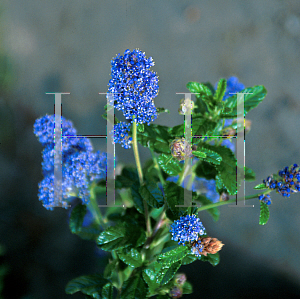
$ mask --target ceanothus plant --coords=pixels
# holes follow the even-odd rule
[[[236,202],[236,198],[229,199],[229,195],[236,195],[241,181],[236,175],[237,167],[234,139],[245,130],[246,134],[250,130],[251,122],[237,116],[237,92],[245,91],[244,104],[244,116],[264,99],[267,93],[265,87],[261,85],[247,88],[234,77],[219,80],[214,87],[209,83],[188,82],[187,87],[190,92],[195,93],[196,101],[191,103],[192,126],[192,138],[190,144],[185,138],[185,124],[169,127],[151,123],[162,113],[170,113],[167,109],[155,107],[154,99],[158,94],[159,87],[157,74],[149,69],[155,65],[152,58],[146,58],[145,54],[137,49],[125,51],[123,56],[119,54],[111,60],[111,78],[108,85],[108,92],[114,94],[114,98],[109,98],[110,104],[122,112],[127,121],[114,120],[113,141],[120,144],[126,150],[133,148],[136,167],[124,166],[115,181],[117,206],[100,210],[98,206],[100,197],[106,194],[106,174],[107,160],[106,153],[95,152],[88,138],[66,138],[77,134],[72,122],[62,118],[62,189],[65,206],[76,196],[81,202],[72,208],[69,221],[70,231],[82,238],[95,241],[99,248],[112,254],[103,273],[81,276],[70,281],[66,287],[66,294],[72,294],[80,291],[88,298],[107,298],[136,299],[157,296],[158,299],[179,298],[192,292],[192,286],[187,280],[185,274],[179,273],[180,267],[198,260],[211,263],[214,267],[219,263],[220,257],[219,252],[224,244],[215,237],[210,236],[197,214],[205,210],[217,221],[220,216],[218,206]],[[39,185],[39,199],[47,209],[52,209],[54,198],[54,115],[47,115],[36,120],[33,131],[44,147],[42,167],[44,178]],[[261,209],[259,223],[266,224],[269,217],[270,193],[273,189],[287,198],[293,193],[300,191],[300,167],[296,163],[269,177],[256,187],[262,193],[249,196],[245,199],[259,198]],[[141,167],[137,143],[150,150],[152,158]],[[184,206],[184,188],[192,192],[192,206]],[[255,181],[255,173],[249,168],[245,166],[245,181]],[[181,116],[187,112],[183,98],[178,104]],[[193,161],[187,168],[184,162],[187,157]],[[107,120],[107,112],[102,115]]]

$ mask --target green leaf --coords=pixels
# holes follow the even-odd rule
[[[85,240],[91,240],[95,241],[99,235],[102,231],[98,224],[96,223],[94,223],[86,227],[81,227],[81,230],[76,233],[79,237]]]
[[[131,247],[137,247],[145,243],[146,237],[145,232],[143,228],[139,226],[130,225],[125,222],[108,228],[100,234],[97,240],[97,243],[102,250],[109,251],[122,248]]]
[[[122,170],[121,175],[118,175],[116,176],[115,187],[120,189],[130,187],[137,182],[139,182],[139,180],[137,170],[136,168],[130,167],[125,166]]]
[[[218,172],[215,167],[215,165],[213,165],[207,162],[203,161],[198,161],[197,164],[195,171],[196,175],[201,178],[204,178],[208,180],[213,179],[215,179]]]
[[[143,133],[139,132],[137,132],[137,140],[141,145],[145,147],[149,147],[158,153],[168,153],[170,152],[169,145],[169,141],[171,137],[168,132],[168,127],[159,125],[151,124],[148,126],[144,126],[144,131]]]
[[[132,197],[134,204],[134,205],[138,211],[142,214],[144,214],[144,208],[143,199],[139,191],[140,186],[138,182],[130,187]]]
[[[255,172],[250,168],[246,166],[245,169],[245,180],[248,181],[255,181],[256,177]]]
[[[176,207],[176,205],[184,205],[184,188],[180,187],[176,183],[167,181],[165,187],[164,192],[165,190],[165,195],[168,207],[167,211],[166,212],[168,218],[173,221],[178,219],[182,216],[187,213],[188,207]]]
[[[171,112],[167,109],[163,108],[156,108],[158,114],[163,113],[169,113]]]
[[[196,82],[188,82],[186,86],[190,91],[192,93],[199,93],[201,95],[211,96],[212,94],[212,92],[205,84]]]
[[[205,153],[206,157],[204,157],[204,161],[208,161],[207,162],[219,165],[221,163],[222,159],[222,157],[217,153],[213,151],[206,148],[201,148],[200,151],[204,153]]]
[[[165,265],[170,265],[183,259],[190,251],[190,249],[186,246],[180,246],[167,252],[162,253],[157,257],[157,261]]]
[[[147,292],[147,286],[143,279],[142,278],[141,273],[139,273],[134,276],[131,277],[123,283],[120,299],[135,299],[146,298]]]
[[[157,282],[157,276],[162,266],[163,265],[156,262],[151,263],[146,269],[143,270],[142,275],[144,280],[147,284],[149,288],[149,291],[150,295],[154,295],[157,294],[157,290],[160,286],[160,284],[161,283]]]
[[[220,165],[215,165],[215,166],[219,173],[219,177],[220,177],[225,187],[230,195],[232,195],[236,194],[238,189],[240,186],[240,181],[239,179],[237,183],[236,171],[237,173],[237,161],[234,155],[231,150],[223,146],[213,146],[206,144],[202,145],[208,149],[213,151],[220,155],[222,158]],[[238,187],[237,185],[238,182]]]
[[[201,204],[201,206],[204,206],[212,204],[212,202],[204,196],[202,195],[196,195],[196,193],[193,197],[193,200],[199,201]],[[212,216],[212,217],[214,221],[218,221],[220,216],[220,212],[218,208],[216,207],[205,210]]]
[[[111,283],[107,283],[103,288],[102,291],[101,296],[102,294],[102,299],[113,299],[113,285]]]
[[[160,285],[163,285],[169,282],[174,276],[180,267],[181,265],[181,261],[176,262],[171,264],[163,264],[156,278],[156,281],[160,283]]]
[[[214,93],[214,98],[217,102],[221,102],[225,94],[226,90],[227,83],[226,79],[223,79],[223,78],[219,80],[217,89],[215,95]]]
[[[103,278],[100,274],[95,274],[91,275],[81,276],[70,281],[67,285],[64,291],[68,294],[73,294],[79,291],[83,293],[84,294],[92,296],[94,298],[101,298],[100,295],[103,287],[109,282],[108,280]]]
[[[118,262],[117,260],[112,260],[114,261],[109,262],[106,266],[104,270],[103,276],[105,277],[103,278],[109,279],[111,278],[116,270],[116,266]]]
[[[251,94],[245,94],[244,97],[244,117],[251,110],[257,106],[266,96],[267,92],[266,88],[262,85],[258,85],[260,86],[255,86],[244,89],[242,92],[247,93],[253,93]],[[226,99],[225,103],[225,107],[220,117],[223,118],[236,118],[237,116],[237,96],[236,94]]]
[[[193,151],[192,154],[197,157],[204,158],[206,158],[206,154],[204,152],[198,151]]]
[[[81,230],[84,218],[84,217],[86,214],[87,209],[86,205],[80,204],[79,202],[79,204],[75,206],[72,210],[69,222],[69,226],[72,233],[75,234],[76,234]]]
[[[142,132],[140,133],[144,132],[144,124],[143,123],[139,123],[137,127],[138,132]]]
[[[264,183],[263,183],[256,185],[254,188],[254,189],[259,190],[261,190],[268,189]]]
[[[187,281],[186,281],[183,286],[183,294],[189,294],[193,293],[193,288],[191,284]]]
[[[139,189],[139,193],[141,194],[142,198],[146,200],[146,201],[151,207],[158,208],[163,206],[164,202],[164,200],[163,195],[161,191],[157,186],[157,184],[153,181],[148,181],[146,185],[141,186]]]
[[[172,176],[176,176],[177,175],[182,171],[183,167],[183,165],[179,163],[180,162],[171,156],[172,155],[161,154],[157,159],[157,161],[160,166],[163,170],[163,171]]]
[[[131,248],[130,251],[126,251],[122,250],[123,251],[118,251],[118,255],[121,260],[128,265],[133,268],[134,268],[142,266],[143,263],[141,254],[135,248]]]
[[[188,254],[187,256],[182,259],[182,265],[186,265],[192,263],[197,260],[199,259],[193,254]]]
[[[269,210],[268,205],[261,201],[260,204],[260,209],[259,224],[261,225],[265,225],[267,222],[269,218]]]
[[[210,264],[214,266],[218,265],[220,261],[220,257],[218,252],[214,254],[207,254],[207,256],[201,255],[201,256],[200,260],[202,261],[206,261],[210,263]]]

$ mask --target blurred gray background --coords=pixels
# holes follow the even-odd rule
[[[158,73],[160,90],[154,101],[156,106],[170,109],[170,114],[163,114],[153,123],[170,126],[182,123],[184,118],[177,113],[180,97],[176,92],[187,92],[186,83],[192,81],[216,83],[222,77],[237,76],[245,86],[264,85],[268,91],[266,99],[246,117],[252,121],[251,131],[246,137],[246,165],[256,172],[256,182],[246,184],[246,195],[254,194],[253,187],[270,174],[294,163],[299,163],[299,125],[300,97],[298,93],[300,78],[300,2],[275,0],[147,1],[94,1],[64,0],[40,1],[4,0],[1,5],[0,28],[0,53],[7,60],[0,66],[8,79],[2,79],[0,107],[1,124],[0,131],[1,194],[0,209],[0,243],[6,247],[4,261],[9,267],[3,292],[5,298],[72,298],[63,291],[66,283],[74,277],[96,271],[99,252],[92,242],[83,241],[68,231],[67,210],[46,211],[37,199],[38,182],[42,180],[41,167],[41,146],[31,131],[36,118],[53,112],[54,97],[45,92],[71,92],[62,97],[63,115],[74,122],[79,134],[106,134],[106,123],[101,116],[104,112],[105,96],[97,93],[106,91],[110,77],[110,60],[118,53],[123,54],[126,49],[138,48],[154,59],[155,65],[152,69]],[[248,201],[254,208],[234,209],[222,206],[220,220],[215,224],[204,211],[199,215],[208,232],[226,243],[221,252],[221,264],[216,267],[199,262],[181,268],[195,287],[194,293],[183,298],[298,298],[300,283],[300,241],[299,194],[286,199],[274,193],[268,225],[259,226],[259,200]],[[135,164],[133,152],[116,145],[116,154],[120,162]],[[105,140],[92,139],[95,149],[106,150]],[[147,150],[140,147],[142,163],[152,156]],[[118,119],[125,120],[117,113]],[[72,297],[83,298],[80,294]]]

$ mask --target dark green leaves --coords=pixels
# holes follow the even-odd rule
[[[168,265],[170,264],[163,264],[157,276],[157,280],[156,281],[160,283],[162,285],[168,283],[174,276],[180,267],[181,265],[181,261],[179,261]]]
[[[101,294],[102,294],[102,289],[108,284],[110,284],[108,280],[103,278],[100,274],[93,274],[95,275],[91,275],[81,276],[70,281],[67,285],[64,291],[68,294],[73,294],[79,291],[83,293],[84,294],[92,296],[94,298],[99,298],[99,299],[103,298]],[[107,292],[107,289],[105,289],[105,292]]]
[[[73,209],[70,216],[69,225],[70,229],[73,234],[76,234],[81,230],[84,218],[84,217],[86,214],[87,209],[86,205],[78,204]]]
[[[145,147],[149,147],[158,153],[168,153],[170,152],[169,145],[170,138],[171,138],[168,132],[168,127],[159,125],[152,124],[144,126],[144,132],[137,132],[137,140],[141,145]]]
[[[198,93],[201,97],[201,95],[208,96],[212,95],[212,92],[205,84],[196,82],[188,82],[186,86],[190,91],[192,93]]]
[[[147,292],[147,286],[141,275],[141,273],[139,273],[134,276],[131,277],[123,283],[120,299],[133,299],[146,298]]]
[[[201,256],[200,260],[202,261],[206,261],[210,263],[210,264],[214,266],[218,265],[220,261],[220,257],[218,252],[214,254],[207,254],[207,256],[201,255]]]
[[[220,164],[222,160],[222,157],[217,153],[213,151],[206,148],[202,148],[198,151],[200,151],[205,154],[205,158],[204,156],[203,160],[213,164]],[[200,157],[199,155],[198,157]],[[194,155],[194,152],[193,153]]]
[[[181,172],[183,168],[183,164],[180,164],[179,161],[172,157],[171,155],[161,154],[157,159],[157,161],[161,168],[168,174],[172,176],[176,176],[177,175]]]
[[[269,210],[268,205],[261,201],[260,204],[260,209],[259,224],[261,225],[265,225],[267,222],[269,218]]]
[[[146,237],[144,229],[141,227],[128,224],[125,222],[108,228],[100,234],[97,240],[97,244],[98,244],[100,248],[106,251],[109,251],[122,248],[131,247],[137,247],[141,245],[145,242]]]
[[[142,266],[142,257],[140,253],[134,248],[129,249],[131,250],[119,250],[118,253],[119,258],[126,264],[133,268]]]
[[[152,207],[157,208],[158,208],[164,205],[164,200],[163,195],[161,191],[158,187],[156,183],[152,181],[148,182],[147,183],[147,184],[139,188],[139,192],[144,200]]]
[[[183,259],[190,251],[190,250],[188,247],[184,246],[178,246],[178,247],[164,253],[161,253],[157,258],[159,263],[170,265],[171,264],[179,261]]]
[[[218,83],[218,86],[216,91],[214,95],[214,99],[218,102],[221,102],[225,94],[226,90],[227,83],[226,79],[220,79]]]
[[[244,117],[251,110],[257,106],[260,102],[262,102],[265,97],[267,93],[267,91],[264,86],[260,85],[258,86],[250,87],[243,90],[242,92],[245,93],[253,93],[251,94],[245,94],[244,97]],[[222,114],[221,115],[222,118],[236,118],[237,116],[237,95],[234,95],[226,99],[225,103],[225,107]]]

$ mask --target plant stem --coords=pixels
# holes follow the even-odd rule
[[[107,226],[104,220],[101,212],[98,206],[96,198],[95,189],[96,185],[94,183],[91,187],[90,192],[90,202],[87,206],[93,215],[98,225],[102,226],[102,227],[104,230]]]
[[[139,180],[141,187],[143,184],[143,175],[140,161],[137,143],[137,124],[134,120],[135,117],[133,117],[133,121],[132,140],[134,154],[138,172]],[[149,214],[148,209],[147,203],[143,198],[144,209],[145,215],[145,219],[147,231],[147,236],[149,237],[151,234],[151,227]]]
[[[239,201],[244,200],[243,196],[242,198],[227,200],[229,201],[225,201],[209,204],[202,207],[198,208],[198,212],[201,211],[203,211],[212,208],[220,206],[225,205],[236,202],[236,200]],[[271,190],[270,190],[259,193],[247,196],[245,196],[245,200],[256,198],[258,198],[258,194],[266,194],[271,192]]]
[[[165,181],[161,172],[161,170],[159,166],[155,155],[153,150],[150,147],[151,154],[153,159],[154,165],[154,166],[157,170],[158,176],[162,185],[165,185],[166,183],[166,181]]]

